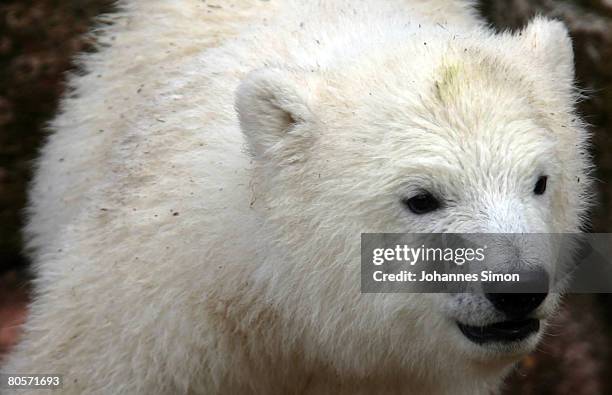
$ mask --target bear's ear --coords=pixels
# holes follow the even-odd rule
[[[287,70],[272,68],[267,68],[254,71],[248,74],[237,89],[235,106],[238,114],[241,129],[245,136],[252,154],[256,157],[262,157],[278,148],[294,145],[293,149],[298,150],[296,146],[308,140],[309,136],[308,128],[303,127],[314,119],[309,104],[313,89],[312,78],[307,77],[304,73],[297,73]]]
[[[574,57],[572,43],[569,33],[565,25],[561,21],[547,19],[542,17],[536,17],[520,34],[528,54],[531,58],[526,60],[530,62],[537,62],[545,66],[554,78],[566,80],[570,82],[574,80]]]

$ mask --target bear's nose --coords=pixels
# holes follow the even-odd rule
[[[517,319],[524,318],[540,306],[546,298],[548,293],[549,279],[548,274],[543,270],[539,269],[537,270],[525,271],[518,273],[520,277],[520,281],[516,283],[510,282],[497,282],[493,284],[485,284],[484,287],[486,297],[498,311],[503,312],[509,319]]]

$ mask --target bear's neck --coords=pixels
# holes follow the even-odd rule
[[[218,352],[228,358],[224,380],[219,382],[219,388],[230,393],[249,393],[284,394],[288,393],[311,394],[370,394],[375,393],[398,394],[459,395],[496,395],[502,381],[513,365],[507,361],[494,365],[483,366],[466,362],[463,366],[449,367],[445,373],[441,367],[422,367],[416,371],[406,366],[381,365],[378,371],[371,370],[364,374],[352,372],[348,369],[335,367],[319,359],[315,350],[307,346],[308,341],[295,335],[295,328],[286,330],[294,324],[286,324],[274,309],[266,304],[264,290],[254,291],[245,283],[241,296],[236,295],[215,306],[215,314],[219,319],[215,328],[221,335]],[[293,337],[287,337],[287,332],[294,333]],[[419,366],[418,360],[412,366]]]

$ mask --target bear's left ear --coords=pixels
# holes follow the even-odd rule
[[[547,19],[542,17],[535,17],[521,33],[523,44],[528,54],[531,58],[526,61],[539,63],[547,68],[554,78],[566,79],[571,82],[574,78],[574,57],[572,43],[569,33],[565,25],[561,21]]]
[[[297,73],[288,70],[273,68],[267,68],[254,71],[248,74],[237,89],[235,105],[239,118],[240,126],[249,146],[250,151],[257,157],[265,157],[273,152],[277,155],[279,149],[286,148],[297,153],[310,138],[309,128],[305,127],[309,122],[313,121],[313,115],[309,104],[314,91],[313,78],[303,73]]]

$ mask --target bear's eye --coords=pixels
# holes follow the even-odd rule
[[[410,198],[404,199],[403,202],[409,209],[409,210],[415,214],[420,215],[435,211],[435,210],[439,209],[441,205],[438,199],[435,198],[431,193],[427,192],[422,192],[417,195]]]
[[[548,177],[546,176],[541,176],[535,185],[534,190],[534,194],[538,195],[542,195],[545,193],[547,186],[547,181]]]

